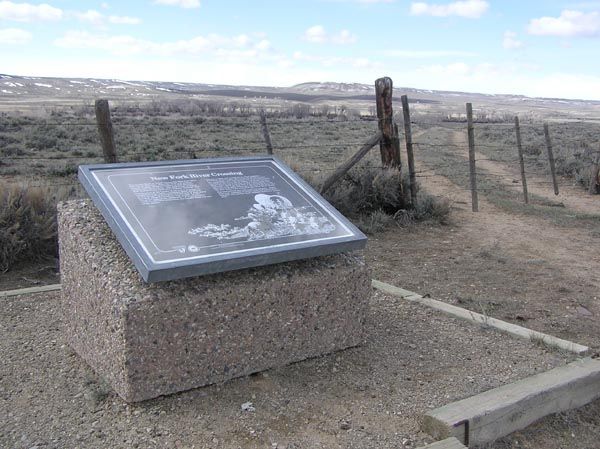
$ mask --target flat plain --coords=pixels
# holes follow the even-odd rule
[[[8,446],[97,447],[109,442],[115,447],[253,447],[414,447],[429,440],[418,431],[417,413],[546,368],[569,358],[532,343],[528,345],[460,324],[379,294],[374,295],[370,338],[368,346],[266,373],[132,407],[123,404],[61,343],[60,318],[53,314],[56,293],[7,300],[3,320],[2,423],[0,441]],[[586,102],[481,96],[396,89],[395,98],[405,92],[411,99],[417,178],[422,190],[449,201],[451,212],[447,223],[394,224],[369,236],[367,255],[374,278],[494,317],[600,349],[600,255],[600,195],[589,195],[585,185],[591,160],[600,149],[600,104]],[[291,93],[314,97],[287,97],[280,91],[227,96],[222,88],[212,93],[161,91],[132,99],[123,89],[101,89],[55,98],[38,89],[23,97],[2,98],[0,125],[0,175],[5,182],[36,186],[62,199],[82,195],[75,178],[77,164],[102,162],[93,112],[93,99],[100,96],[110,99],[119,160],[150,160],[260,154],[265,152],[257,109],[265,108],[275,152],[304,177],[320,180],[351,155],[378,129],[368,89],[350,94],[304,86]],[[553,416],[490,446],[496,448],[597,448],[600,429],[600,404],[596,402],[579,411]],[[1,290],[59,282],[54,263],[22,264],[0,275]],[[475,125],[479,212],[471,211],[464,102],[473,102],[477,119]],[[513,123],[514,114],[521,119],[530,203],[524,205]],[[548,123],[557,162],[560,195],[553,193],[543,134],[543,123]],[[240,404],[251,400],[257,407],[256,413],[241,413]],[[380,164],[377,147],[366,158],[371,164]],[[400,102],[396,101],[397,122],[402,129]]]

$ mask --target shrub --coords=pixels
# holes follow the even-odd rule
[[[374,234],[383,231],[395,223],[394,217],[386,213],[381,210],[377,210],[369,214],[364,214],[358,217],[354,220],[356,225],[364,232],[368,234]]]
[[[397,211],[404,208],[404,197],[402,193],[401,180],[399,174],[396,170],[383,170],[367,163],[352,169],[326,192],[325,197],[343,214],[353,217],[357,217],[363,214],[370,214],[378,210],[392,215]]]
[[[400,176],[397,170],[391,169],[382,169],[367,162],[352,169],[323,195],[336,209],[355,222],[360,229],[367,233],[374,233],[379,232],[393,224],[404,226],[420,221],[429,221],[443,224],[447,222],[450,210],[449,203],[422,192],[417,192],[417,200],[415,204],[410,203],[410,193],[408,181],[408,176]],[[314,179],[308,178],[307,181],[318,189],[325,178]]]
[[[72,163],[68,163],[61,167],[54,167],[49,171],[50,175],[58,177],[67,177],[75,175],[78,173],[78,166]]]
[[[437,198],[422,192],[418,192],[416,203],[409,208],[397,212],[394,217],[397,223],[401,225],[408,225],[417,222],[433,222],[441,224],[448,224],[450,212],[450,204],[447,200]]]
[[[30,137],[28,141],[27,140],[27,145],[32,148],[38,150],[42,150],[51,149],[57,147],[58,143],[58,139],[54,136],[45,134],[39,132]]]
[[[11,144],[15,144],[19,143],[19,140],[9,135],[0,134],[0,147],[4,147]]]
[[[47,188],[32,187],[25,185],[10,185],[6,183],[0,183],[0,270],[5,271],[17,262],[26,261],[30,262],[37,261],[57,256],[57,239],[56,206],[58,194],[52,194]]]
[[[2,155],[7,157],[16,156],[22,156],[26,153],[25,152],[24,150],[16,146],[10,145],[2,148],[1,151]]]

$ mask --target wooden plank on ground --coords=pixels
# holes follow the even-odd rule
[[[457,438],[451,437],[428,445],[423,447],[417,449],[467,449]]]
[[[456,437],[468,446],[476,446],[490,442],[524,428],[545,416],[583,406],[600,397],[600,360],[585,358],[551,370],[471,397],[428,412],[423,419],[423,430],[435,438]]]
[[[54,284],[48,285],[43,286],[26,288],[13,290],[4,291],[0,292],[0,298],[15,296],[22,295],[39,293],[60,290],[61,288],[61,284]]]
[[[372,282],[372,286],[377,289],[387,293],[407,299],[409,297],[415,297],[422,298],[422,296],[415,293],[411,291],[407,290],[373,279]]]
[[[425,298],[416,293],[387,284],[376,280],[372,280],[373,287],[386,293],[401,297],[408,300],[422,304],[452,316],[472,322],[491,327],[514,336],[524,339],[537,342],[582,356],[589,354],[591,348],[576,343],[526,328],[456,306],[444,302],[429,298]]]

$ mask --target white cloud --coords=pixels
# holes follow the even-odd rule
[[[528,28],[528,32],[533,35],[566,37],[593,37],[600,36],[600,13],[596,11],[586,13],[574,10],[562,10],[560,17],[543,17],[530,20]]]
[[[529,95],[541,97],[553,97],[579,99],[589,99],[600,100],[600,77],[579,74],[555,73],[541,77],[540,79],[532,80],[525,85],[529,90]]]
[[[28,43],[32,38],[32,34],[25,30],[13,28],[8,28],[4,29],[0,29],[0,44],[5,44],[18,45]]]
[[[477,57],[476,53],[463,51],[445,50],[384,50],[380,53],[385,56],[390,57],[413,59],[425,59],[429,58],[452,57]]]
[[[265,39],[263,39],[256,44],[256,49],[263,51],[269,50],[271,48],[271,44],[269,40]]]
[[[454,76],[458,76],[463,77],[468,75],[472,70],[470,66],[464,63],[460,62],[454,62],[456,63],[445,64],[447,65],[438,64],[427,66],[420,67],[417,71],[422,73],[431,75],[442,76],[445,74],[450,77]]]
[[[94,49],[117,55],[157,55],[161,56],[184,55],[212,55],[222,58],[254,58],[266,55],[270,50],[270,42],[265,39],[258,40],[245,34],[229,37],[212,34],[204,36],[197,36],[191,39],[166,42],[156,42],[137,38],[127,35],[115,35],[97,34],[81,31],[70,31],[54,41],[54,45],[65,48],[86,49]]]
[[[590,10],[599,10],[600,8],[600,1],[598,0],[594,0],[596,1],[590,1],[578,2],[574,3],[571,1],[568,2],[568,6],[570,9],[579,10],[583,9]]]
[[[338,33],[332,36],[331,37],[331,41],[336,44],[351,44],[356,42],[357,41],[357,37],[347,30],[343,30]]]
[[[299,61],[311,63],[315,63],[327,68],[338,67],[349,68],[347,67],[356,68],[365,68],[381,70],[384,65],[379,62],[370,60],[370,59],[362,57],[348,58],[350,57],[337,57],[319,56],[307,54],[297,51],[293,53],[293,58],[295,61]]]
[[[79,20],[83,21],[88,22],[97,26],[103,25],[104,21],[104,16],[97,11],[93,10],[87,10],[89,11],[75,13],[75,15]]]
[[[237,46],[243,47],[249,44],[251,40],[249,36],[245,34],[240,34],[242,35],[235,36],[232,38],[232,42]]]
[[[59,64],[52,58],[41,57],[34,61],[30,58],[13,59],[5,73],[18,73],[30,76],[46,76],[94,78],[133,80],[144,80],[211,83],[218,84],[224,83],[236,85],[275,86],[283,86],[296,84],[310,80],[328,80],[338,78],[328,71],[309,69],[291,70],[286,66],[269,62],[260,65],[237,61],[196,61],[188,59],[148,59],[142,64],[136,59],[101,59],[95,58],[88,60],[84,64],[80,61],[63,61]]]
[[[506,93],[545,97],[580,98],[600,101],[600,76],[569,73],[545,73],[540,68],[530,67],[526,64],[466,64],[458,61],[445,65],[427,65],[421,66],[400,64],[392,65],[387,60],[384,64],[359,58],[353,59],[331,58],[326,60],[295,53],[295,59],[279,59],[257,58],[239,59],[137,56],[113,57],[109,54],[100,55],[86,52],[73,59],[58,59],[52,54],[41,54],[35,59],[24,53],[15,55],[7,60],[3,67],[4,73],[16,73],[33,76],[85,77],[132,80],[154,80],[264,86],[287,86],[311,80],[372,83],[384,73],[393,78],[395,86],[454,91],[489,93]],[[302,63],[311,59],[314,63]]]
[[[137,25],[141,23],[141,19],[134,17],[123,16],[119,16],[113,15],[107,16],[95,10],[90,10],[83,12],[78,12],[74,13],[75,17],[82,21],[88,22],[95,26],[101,27],[105,26],[107,22],[113,24]]]
[[[517,34],[514,32],[510,31],[506,31],[504,34],[503,39],[503,48],[504,48],[508,50],[518,49],[523,47],[523,43],[519,40],[518,41]]]
[[[600,76],[595,76],[571,73],[546,73],[534,65],[526,63],[492,64],[467,64],[456,62],[445,65],[425,65],[406,72],[400,71],[396,74],[392,71],[388,72],[397,85],[439,90],[486,93],[491,94],[518,94],[536,97],[543,97],[600,100]]]
[[[0,19],[22,22],[47,21],[56,21],[61,19],[63,15],[63,11],[59,9],[46,4],[33,5],[28,3],[15,3],[8,1],[0,1]]]
[[[327,34],[323,26],[319,25],[316,25],[311,27],[306,30],[303,37],[306,41],[314,43],[322,43],[326,42],[327,38]]]
[[[348,30],[341,30],[340,32],[333,34],[328,33],[322,25],[316,25],[309,28],[304,32],[303,39],[312,43],[332,43],[341,45],[346,44],[351,44],[357,42],[357,37]]]
[[[200,0],[155,0],[154,3],[158,4],[174,6],[177,6],[188,9],[195,8],[199,8],[200,6]]]
[[[468,18],[480,18],[489,8],[489,2],[484,0],[463,0],[445,4],[432,4],[424,2],[414,2],[411,4],[410,13],[413,15],[426,15],[438,17],[457,16]]]

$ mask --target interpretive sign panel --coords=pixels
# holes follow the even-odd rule
[[[173,279],[263,265],[363,248],[367,238],[280,160],[272,156],[263,157],[170,161],[142,163],[108,164],[79,166],[79,179],[105,218],[144,279],[149,282]]]

